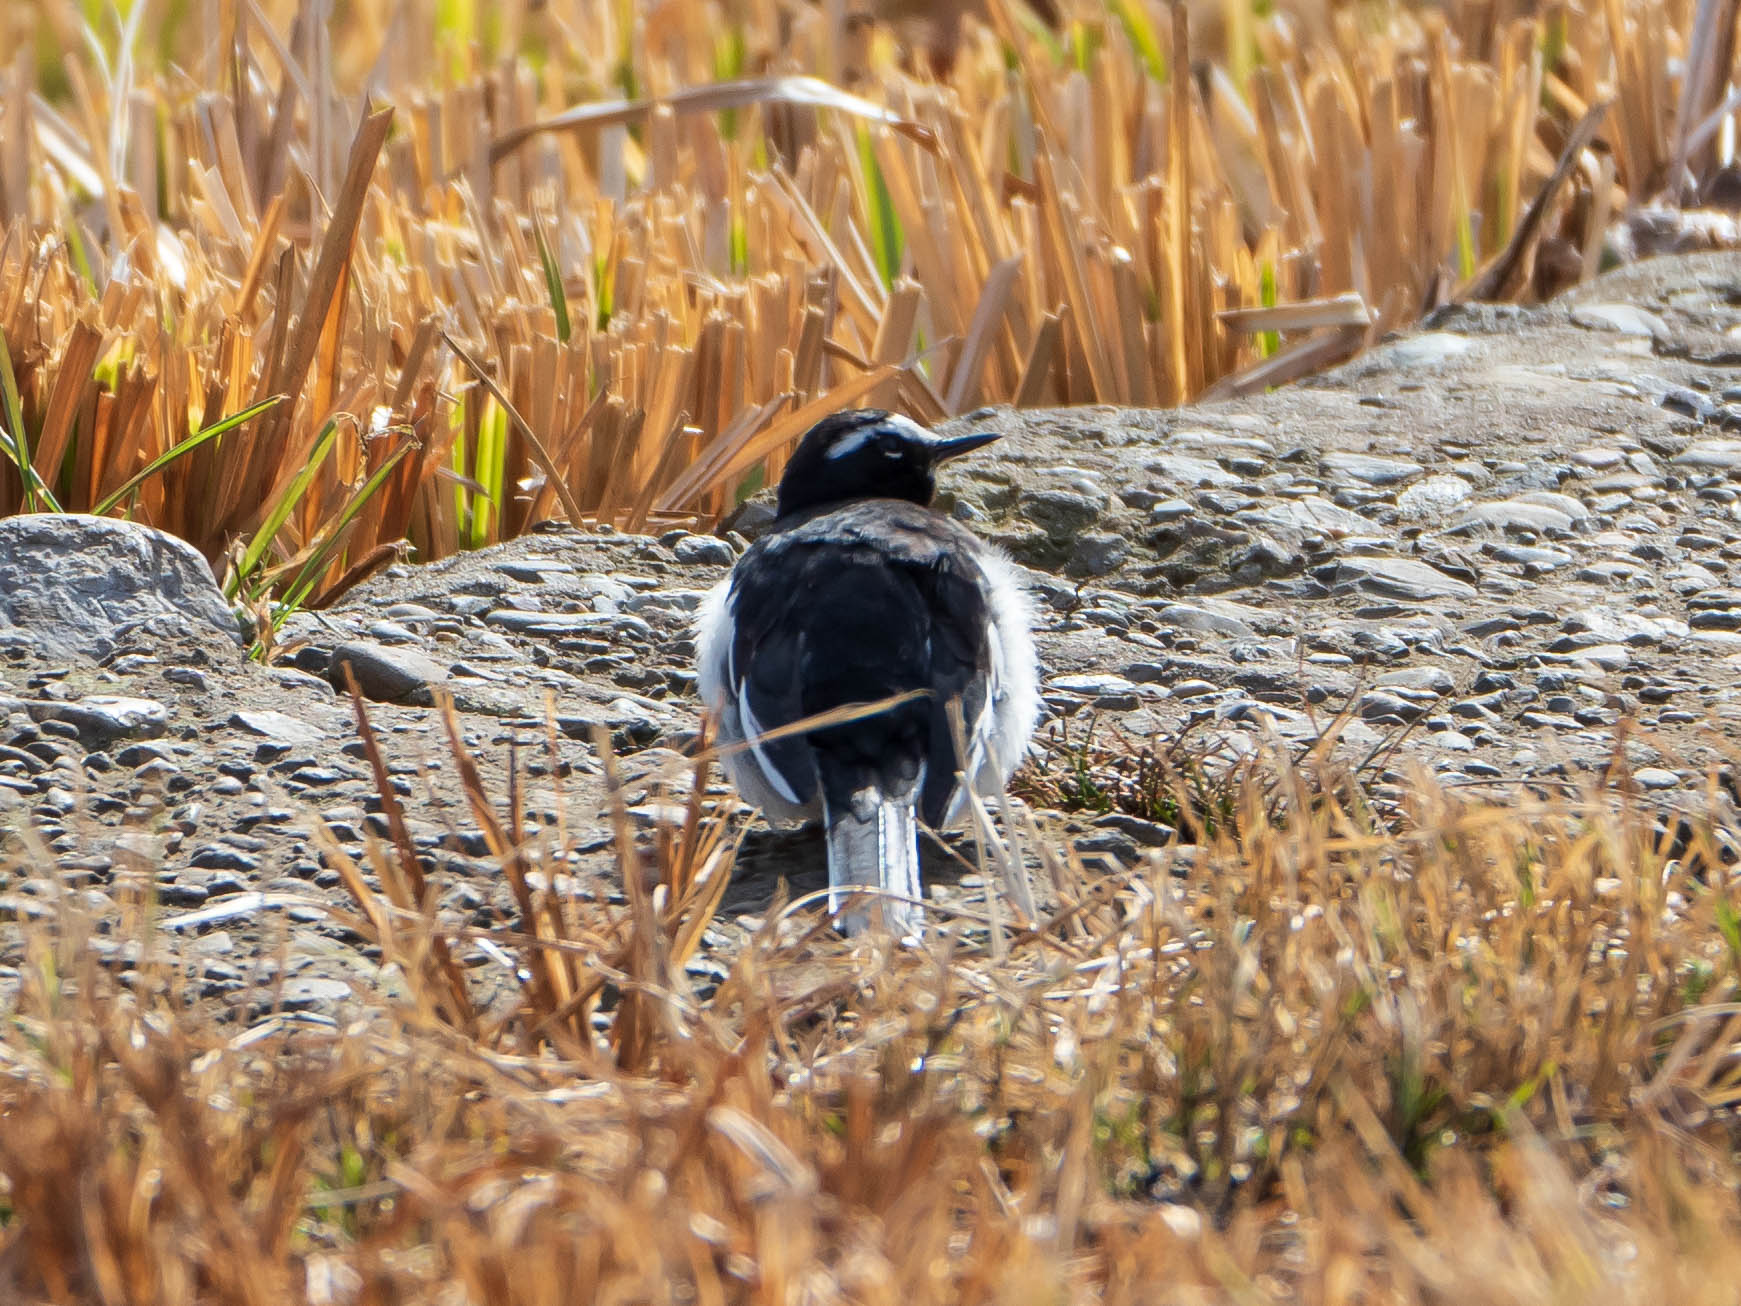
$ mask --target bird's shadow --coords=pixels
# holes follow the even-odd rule
[[[788,900],[828,888],[826,843],[820,823],[812,823],[803,826],[779,828],[760,825],[746,833],[740,846],[731,881],[719,909],[726,914],[758,914],[766,910],[775,898],[782,878],[786,882]],[[920,869],[924,884],[954,884],[971,869],[971,849],[957,833],[939,837],[924,831],[920,837]]]

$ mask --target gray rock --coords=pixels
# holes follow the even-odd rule
[[[520,634],[534,637],[555,638],[580,635],[593,635],[606,638],[616,633],[632,633],[644,641],[653,638],[652,627],[644,621],[633,616],[595,613],[555,613],[527,611],[512,609],[496,609],[487,613],[484,619],[487,623]]]
[[[1230,515],[1257,508],[1257,501],[1238,493],[1230,491],[1207,490],[1199,493],[1197,497],[1199,505],[1220,515]]]
[[[1159,822],[1146,820],[1127,813],[1110,812],[1096,818],[1093,823],[1096,827],[1115,830],[1127,835],[1142,846],[1153,847],[1162,846],[1177,833],[1173,826]]]
[[[745,501],[725,517],[720,526],[721,532],[734,532],[748,541],[753,541],[766,534],[772,528],[777,516],[775,507],[769,498],[757,497]]]
[[[1600,644],[1580,648],[1563,654],[1543,654],[1544,658],[1558,661],[1575,663],[1580,662],[1589,663],[1606,671],[1621,671],[1631,664],[1632,656],[1626,647],[1616,644]]]
[[[1107,504],[1104,499],[1070,490],[1046,489],[1023,495],[1017,506],[1018,513],[1023,519],[1036,525],[1054,540],[1071,539],[1093,525],[1106,510]]]
[[[1575,610],[1567,614],[1562,623],[1564,630],[1584,637],[1583,647],[1601,643],[1630,643],[1642,645],[1654,645],[1665,639],[1682,637],[1688,633],[1689,623],[1674,618],[1650,615],[1618,608],[1588,607]]]
[[[1190,448],[1209,452],[1215,456],[1230,462],[1236,457],[1263,462],[1275,457],[1275,448],[1269,441],[1249,436],[1241,436],[1204,428],[1182,428],[1169,433],[1168,444],[1174,448]]]
[[[1646,767],[1633,772],[1633,779],[1646,790],[1667,790],[1679,787],[1682,783],[1676,773],[1665,768]]]
[[[1156,614],[1159,621],[1173,628],[1236,638],[1251,638],[1257,634],[1255,627],[1240,612],[1243,604],[1206,602],[1201,604],[1172,603],[1162,606]]]
[[[1074,674],[1055,677],[1046,683],[1048,689],[1070,693],[1091,695],[1102,701],[1109,699],[1130,700],[1132,707],[1139,688],[1136,683],[1114,674]]]
[[[1425,702],[1417,702],[1398,694],[1388,693],[1381,690],[1371,690],[1362,695],[1358,705],[1359,714],[1363,720],[1376,723],[1405,723],[1414,721],[1426,715],[1433,705],[1430,698]]]
[[[1619,466],[1626,458],[1622,450],[1610,447],[1575,450],[1569,455],[1570,461],[1579,466],[1597,471],[1605,471]]]
[[[1227,488],[1241,483],[1241,477],[1222,468],[1215,461],[1179,454],[1166,454],[1149,463],[1147,470],[1175,483],[1190,487],[1206,487]]]
[[[672,547],[673,554],[677,561],[684,564],[730,566],[737,557],[728,541],[715,536],[689,535],[677,541]]]
[[[1715,439],[1695,442],[1672,459],[1673,465],[1683,468],[1722,472],[1730,472],[1741,468],[1741,440]]]
[[[13,630],[29,634],[44,648],[59,654],[101,658],[110,655],[128,635],[141,630],[194,635],[219,647],[239,648],[241,641],[237,621],[219,590],[204,558],[189,544],[163,532],[128,522],[75,514],[39,514],[0,519],[0,634]]]
[[[1536,490],[1516,496],[1509,502],[1543,506],[1551,508],[1570,518],[1575,522],[1582,521],[1590,516],[1589,509],[1578,499],[1570,495],[1551,490]]]
[[[1125,537],[1109,533],[1091,532],[1080,536],[1065,565],[1066,572],[1071,575],[1089,577],[1105,575],[1115,570],[1130,556],[1130,543]]]
[[[1448,695],[1453,692],[1455,685],[1451,675],[1441,667],[1428,665],[1396,669],[1382,674],[1373,682],[1376,688],[1406,689],[1438,696]]]
[[[1282,541],[1268,535],[1261,534],[1253,536],[1247,546],[1229,557],[1229,572],[1243,583],[1252,583],[1260,579],[1288,575],[1300,569],[1305,561],[1299,550]]]
[[[1481,528],[1502,530],[1509,533],[1521,531],[1536,533],[1551,531],[1570,531],[1575,519],[1558,507],[1517,498],[1474,505],[1465,512],[1451,529],[1458,534]]]
[[[506,558],[496,564],[494,569],[513,579],[528,583],[542,583],[552,576],[571,575],[574,569],[567,564],[553,559],[538,557]]]
[[[1336,451],[1323,455],[1322,464],[1327,473],[1373,486],[1385,486],[1407,482],[1421,475],[1425,469],[1418,463],[1404,460],[1351,452]]]
[[[1373,522],[1357,513],[1341,507],[1324,498],[1316,495],[1270,503],[1244,516],[1263,524],[1284,526],[1307,532],[1317,532],[1333,536],[1341,536],[1371,532],[1374,528]]]
[[[1631,304],[1621,303],[1582,304],[1571,311],[1570,317],[1575,324],[1586,329],[1613,332],[1638,338],[1667,339],[1669,334],[1666,323],[1658,316]]]
[[[317,977],[300,976],[286,980],[278,997],[284,1010],[300,1011],[333,1006],[351,997],[352,987],[343,981]]]
[[[1168,498],[1155,503],[1150,510],[1150,521],[1163,524],[1173,522],[1189,516],[1195,511],[1192,504],[1182,498]]]
[[[346,688],[344,669],[349,666],[356,679],[359,691],[367,698],[387,702],[430,702],[430,687],[446,680],[449,672],[440,664],[413,648],[384,646],[360,641],[341,643],[333,652],[331,677],[336,688]]]
[[[1475,343],[1467,337],[1453,332],[1433,331],[1419,334],[1394,344],[1379,352],[1388,357],[1388,361],[1400,368],[1422,368],[1439,366],[1470,351]]]
[[[90,695],[72,702],[47,701],[29,703],[30,716],[40,722],[59,721],[75,728],[80,741],[94,747],[103,747],[119,739],[160,736],[167,730],[171,715],[169,707],[154,700],[110,695]]]
[[[1662,394],[1658,401],[1660,406],[1668,411],[1704,422],[1713,420],[1718,415],[1718,406],[1715,401],[1698,391],[1685,387],[1672,387]]]
[[[1420,561],[1392,555],[1371,555],[1350,557],[1313,570],[1317,579],[1337,589],[1354,589],[1386,597],[1415,601],[1443,598],[1471,599],[1478,595],[1475,587]]]
[[[270,740],[288,745],[310,744],[324,738],[325,732],[319,727],[305,720],[278,711],[265,710],[261,711],[240,711],[231,716],[229,724]]]
[[[1539,547],[1518,545],[1504,545],[1491,548],[1491,556],[1498,562],[1525,567],[1526,574],[1553,570],[1569,565],[1573,560],[1572,555],[1561,551]]]
[[[1443,516],[1469,499],[1474,489],[1469,482],[1460,476],[1440,474],[1428,477],[1402,491],[1397,498],[1398,511],[1406,519],[1416,521],[1432,520]]]

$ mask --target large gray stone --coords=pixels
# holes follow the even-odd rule
[[[204,558],[188,543],[158,530],[120,520],[73,514],[36,514],[0,519],[0,631],[21,630],[57,654],[105,658],[131,635],[142,630],[164,634],[189,634],[222,645],[238,646],[241,642],[237,621],[223,597]]]
[[[415,649],[377,644],[366,641],[346,641],[335,648],[331,661],[331,679],[337,688],[347,688],[344,670],[348,667],[356,678],[358,689],[365,698],[386,702],[430,703],[432,687],[445,681],[449,674],[446,667]]]
[[[1320,581],[1339,591],[1360,590],[1387,597],[1415,601],[1437,598],[1473,599],[1477,594],[1476,588],[1421,561],[1397,556],[1375,555],[1352,557],[1315,569],[1314,573]]]

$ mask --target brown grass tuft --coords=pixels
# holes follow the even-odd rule
[[[378,889],[347,867],[357,914],[341,918],[380,947],[381,970],[341,1028],[271,1014],[249,1030],[221,1027],[188,1003],[183,968],[145,913],[106,930],[134,960],[117,966],[73,893],[20,930],[29,950],[0,1052],[0,1293],[23,1302],[671,1301],[1544,1302],[1722,1300],[1737,1249],[1734,1083],[1741,916],[1728,878],[1706,880],[1733,816],[1685,822],[1671,847],[1657,817],[1617,790],[1495,804],[1420,780],[1393,821],[1348,804],[1349,776],[1261,759],[1233,795],[1244,815],[1213,840],[1155,853],[1143,867],[1104,877],[1048,842],[1047,924],[1009,935],[998,958],[983,927],[957,916],[917,949],[835,939],[808,913],[774,912],[714,985],[683,967],[717,902],[733,843],[704,786],[674,775],[664,823],[637,838],[619,812],[622,902],[566,874],[561,828],[515,838],[517,798],[466,785],[523,907],[520,928],[487,941],[512,956],[512,999],[484,1009],[475,971],[455,976],[445,958],[474,952],[475,932],[444,922],[390,839],[370,852]]]

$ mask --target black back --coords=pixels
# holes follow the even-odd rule
[[[876,715],[763,744],[760,750],[803,803],[821,789],[832,811],[843,811],[851,796],[870,785],[890,800],[918,792],[919,815],[932,826],[944,821],[959,764],[946,704],[958,698],[969,730],[985,706],[989,663],[989,614],[975,537],[963,527],[911,502],[880,499],[856,502],[797,522],[758,541],[739,562],[733,578],[731,676],[742,679],[746,703],[763,732],[844,706],[922,689],[924,696]]]

